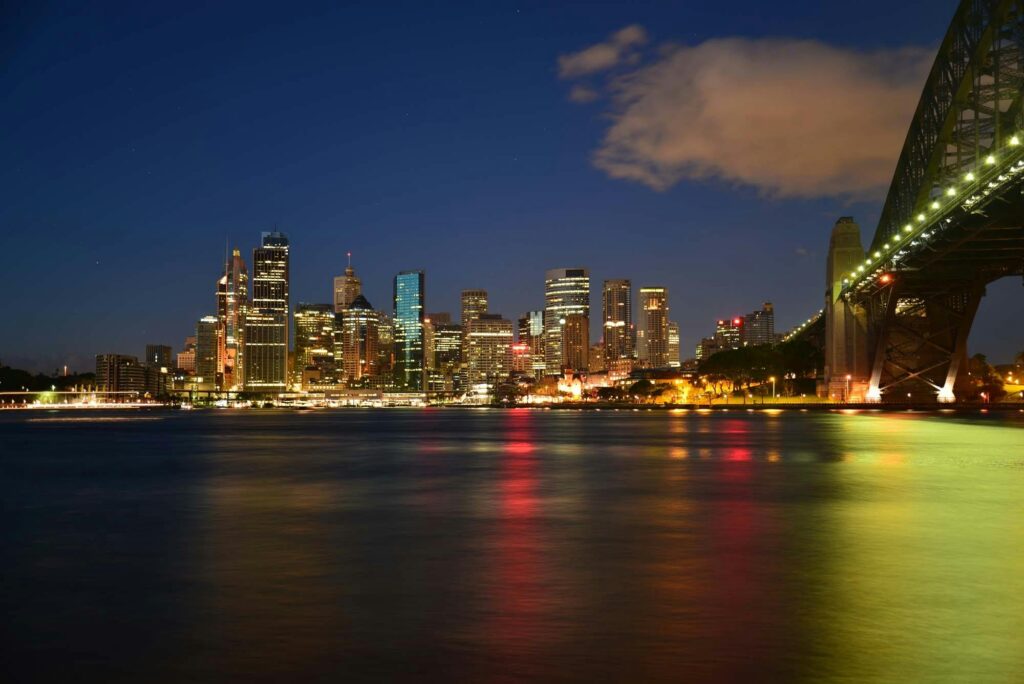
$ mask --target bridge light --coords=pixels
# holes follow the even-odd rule
[[[883,245],[883,249],[888,250],[892,247],[891,246],[890,243],[886,243]]]
[[[972,173],[974,172],[968,172],[965,176],[965,180],[969,182],[974,181],[975,179],[975,174]]]
[[[904,231],[908,233],[912,232],[913,229],[912,225],[908,223],[904,227]]]
[[[858,273],[863,273],[865,269],[866,268],[862,265],[857,268]]]
[[[881,275],[879,279],[882,284],[887,284],[891,282],[893,278],[890,274],[886,273]]]
[[[993,165],[997,162],[995,156],[990,154],[985,159],[985,163],[988,165]]]
[[[926,217],[925,214],[921,213],[917,215],[917,220],[920,222],[924,222]]]
[[[1018,136],[1017,135],[1013,135],[1009,140],[1009,144],[1012,146],[1017,146],[1020,144],[1020,140]]]
[[[874,251],[873,257],[876,258],[876,259],[881,257],[881,252],[877,251],[875,253]]]
[[[955,188],[951,187],[946,190],[946,195],[951,197],[955,195],[957,193],[956,192]]]
[[[937,200],[932,202],[930,206],[932,208],[931,209],[935,210],[939,209],[940,205],[938,201]]]

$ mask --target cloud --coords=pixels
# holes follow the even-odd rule
[[[558,60],[560,77],[566,79],[589,75],[608,70],[623,64],[637,64],[640,56],[634,49],[648,42],[645,29],[638,25],[630,25],[611,35],[606,42],[596,44],[577,52],[559,56]]]
[[[606,86],[611,97],[608,114],[611,122],[592,162],[611,177],[632,180],[662,191],[685,179],[715,179],[753,187],[772,197],[803,197],[839,196],[852,199],[879,198],[888,186],[933,56],[929,50],[910,48],[863,53],[830,46],[816,41],[732,38],[711,40],[692,47],[664,46],[656,59],[612,78]]]
[[[572,87],[568,97],[570,101],[583,104],[592,102],[600,98],[600,93],[592,87],[577,84]]]

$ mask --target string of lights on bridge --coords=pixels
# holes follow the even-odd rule
[[[795,327],[783,337],[783,342],[787,342],[795,338],[816,322],[824,314],[824,310],[820,309],[818,312],[804,322]]]
[[[1024,160],[1020,159],[1022,136],[1015,134],[1008,138],[1002,166],[994,153],[988,154],[983,161],[983,170],[966,172],[963,180],[965,185],[960,188],[953,186],[947,187],[940,197],[945,198],[945,203],[937,197],[916,215],[917,228],[909,222],[879,249],[870,254],[866,260],[841,281],[844,294],[876,282],[885,286],[893,281],[893,276],[882,267],[888,261],[897,261],[905,256],[911,248],[922,246],[924,241],[930,238],[943,228],[942,221],[949,213],[958,209],[969,211],[992,192],[1024,171]]]

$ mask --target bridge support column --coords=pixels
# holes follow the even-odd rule
[[[825,381],[821,391],[825,398],[833,401],[854,402],[864,401],[867,388],[868,373],[867,358],[867,317],[863,306],[848,302],[840,296],[843,277],[859,266],[865,257],[861,241],[859,226],[849,217],[841,217],[832,230],[827,261],[825,314]]]

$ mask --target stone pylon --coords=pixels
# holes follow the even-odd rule
[[[863,307],[848,303],[841,296],[843,278],[861,264],[865,258],[859,227],[852,217],[840,217],[832,230],[827,260],[825,307],[825,381],[822,389],[826,398],[836,401],[865,401],[870,371],[868,350],[867,317]]]

